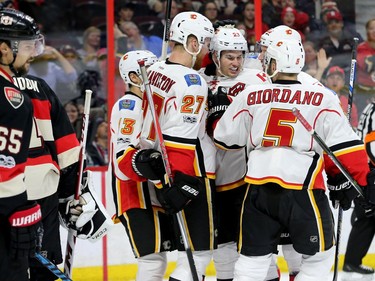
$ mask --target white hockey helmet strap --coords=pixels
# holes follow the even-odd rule
[[[268,48],[265,54],[264,60],[267,70],[273,58],[276,62],[276,70],[271,77],[272,77],[278,73],[300,73],[304,65],[305,61],[305,54],[303,46],[301,42],[297,40],[292,40],[285,39],[272,42]]]
[[[132,82],[129,76],[130,72],[134,72],[139,76],[141,76],[141,73],[140,68],[138,62],[139,60],[143,60],[145,62],[145,66],[147,67],[153,64],[158,61],[158,60],[157,56],[150,51],[146,50],[139,50],[137,51],[130,51],[124,54],[121,58],[119,62],[119,71],[121,76],[125,83],[130,84],[137,87],[141,87],[141,85],[138,85]]]

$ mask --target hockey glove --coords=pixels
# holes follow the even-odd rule
[[[337,202],[341,206],[343,210],[348,210],[351,206],[353,199],[359,195],[358,192],[344,175],[341,173],[334,177],[328,176],[327,184],[329,191],[330,189],[329,197],[331,201],[334,208],[338,207]]]
[[[199,193],[204,189],[204,185],[199,178],[182,173],[183,172],[176,171],[174,181],[172,186],[165,186],[160,189],[156,188],[156,194],[160,203],[163,207],[168,213],[172,214],[176,213],[180,211],[193,200],[198,197]]]
[[[145,149],[143,150],[139,150],[133,155],[132,160],[132,166],[134,170],[138,175],[151,180],[159,180],[163,179],[166,172],[165,170],[163,161],[161,153],[159,151],[152,149]]]
[[[38,236],[37,232],[42,216],[39,204],[33,202],[33,204],[19,208],[9,217],[9,221],[11,226],[11,230],[10,253],[11,257],[15,259],[20,258],[34,257],[36,249]]]
[[[360,205],[365,211],[365,215],[368,217],[374,216],[375,214],[375,169],[371,169],[367,176],[367,185],[364,189],[364,198],[361,196],[356,199],[356,204]]]
[[[219,86],[216,94],[212,94],[211,90],[210,92],[209,90],[208,97],[208,110],[207,123],[206,128],[209,135],[211,136],[213,135],[213,131],[216,125],[216,123],[221,117],[224,113],[230,104],[231,103],[231,99],[227,94],[227,89],[224,87]]]
[[[74,230],[77,237],[83,239],[89,239],[94,242],[98,240],[108,232],[110,227],[113,225],[112,221],[95,192],[93,187],[92,176],[92,171],[86,171],[83,180],[83,184],[82,193],[79,198],[78,203],[75,203],[72,197],[70,197],[64,200],[60,200],[60,218],[64,227]]]

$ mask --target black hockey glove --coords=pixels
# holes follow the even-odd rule
[[[134,170],[138,175],[151,180],[160,180],[164,178],[164,174],[166,173],[161,153],[159,151],[152,149],[145,149],[143,150],[139,150],[133,155],[132,160],[132,166]]]
[[[207,123],[206,128],[209,135],[211,136],[213,135],[214,125],[217,120],[220,119],[230,104],[231,103],[231,99],[227,96],[227,88],[219,86],[216,94],[212,94],[211,90],[210,92],[209,90],[208,97],[208,110]]]
[[[205,188],[202,182],[199,178],[182,173],[183,172],[176,171],[174,179],[172,186],[165,186],[161,189],[155,188],[157,197],[160,203],[163,207],[168,213],[172,214],[176,213],[180,211],[193,200],[198,197],[200,192]]]
[[[36,249],[38,236],[38,229],[42,216],[39,204],[35,203],[19,208],[9,217],[9,221],[11,226],[11,232],[10,251],[11,257],[15,259],[20,258],[34,257]]]
[[[329,197],[331,201],[334,208],[338,208],[337,203],[341,206],[343,210],[348,210],[351,206],[352,202],[359,194],[357,190],[354,187],[342,173],[340,173],[333,178],[328,176],[327,184],[329,191],[330,189]]]
[[[375,169],[371,169],[367,176],[367,186],[363,189],[364,191],[364,198],[360,195],[356,200],[356,204],[360,205],[365,211],[365,215],[368,217],[374,216],[375,214]]]

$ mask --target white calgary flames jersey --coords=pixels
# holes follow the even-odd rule
[[[292,189],[326,189],[322,173],[323,169],[330,175],[335,176],[339,171],[330,159],[324,155],[322,149],[292,112],[293,107],[298,109],[305,118],[347,169],[356,181],[362,186],[366,185],[366,176],[368,172],[366,154],[362,143],[351,127],[341,108],[337,98],[324,87],[311,85],[305,86],[295,81],[278,81],[279,84],[250,86],[236,97],[217,124],[214,134],[215,143],[222,148],[231,149],[237,149],[250,144],[250,149],[246,181],[253,184],[263,184],[269,182],[274,182],[285,188]]]
[[[148,72],[148,77],[153,96],[156,112],[159,116],[159,120],[167,151],[172,173],[177,170],[193,176],[211,176],[205,171],[214,170],[209,167],[214,165],[214,159],[215,155],[210,152],[215,149],[213,144],[205,134],[205,127],[207,112],[207,97],[208,91],[207,84],[203,78],[194,70],[179,64],[172,63],[167,60],[156,63],[149,67]],[[142,139],[155,142],[156,138],[152,115],[148,109],[147,111],[142,132]]]
[[[115,200],[116,212],[118,217],[128,210],[134,208],[146,209],[148,200],[154,203],[157,201],[153,189],[152,184],[145,179],[134,172],[131,161],[134,154],[138,149],[144,148],[140,142],[140,135],[143,123],[143,119],[144,111],[143,112],[144,102],[140,97],[131,92],[126,92],[124,96],[119,99],[114,105],[112,109],[110,126],[111,130],[111,159],[113,172],[112,187]]]
[[[244,178],[246,174],[247,153],[245,148],[241,148],[240,150],[234,151],[228,151],[220,149],[217,149],[216,156],[216,178],[215,180],[217,191],[223,191],[235,188],[244,184]],[[211,75],[209,67],[201,70],[201,73],[207,82],[209,87],[213,94],[217,94],[218,87],[226,87],[229,96],[235,97],[244,90],[247,86],[259,84],[271,84],[267,76],[263,71],[252,69],[244,68],[237,77],[233,78],[222,76]],[[216,68],[212,70],[217,71]]]

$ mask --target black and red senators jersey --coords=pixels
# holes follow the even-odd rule
[[[78,161],[79,157],[80,146],[65,110],[57,96],[44,80],[33,76],[27,76],[23,77],[13,77],[14,85],[28,95],[31,99],[33,105],[34,113],[29,155],[25,172],[28,198],[33,200],[43,198],[56,192],[59,183],[60,175],[60,170],[65,168]]]
[[[9,75],[0,69],[0,81],[1,85],[0,96],[0,102],[1,106],[0,115],[0,214],[7,216],[16,208],[26,203],[26,185],[24,181],[24,173],[27,160],[31,133],[33,110],[30,99],[21,90],[14,86],[12,79]]]

